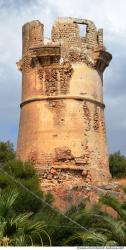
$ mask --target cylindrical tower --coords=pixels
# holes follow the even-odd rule
[[[37,168],[43,181],[43,187],[55,189],[57,185],[78,185],[86,182],[101,183],[107,183],[110,177],[108,162],[108,151],[107,147],[104,114],[103,93],[103,71],[109,63],[112,57],[106,50],[103,45],[103,29],[97,30],[93,22],[88,20],[71,18],[58,18],[54,24],[52,30],[52,38],[49,40],[44,40],[43,35],[43,26],[39,21],[35,21],[28,23],[23,26],[23,52],[22,59],[17,63],[20,70],[22,70],[22,96],[20,121],[17,150],[17,158],[25,161],[30,160]],[[81,36],[79,31],[80,25],[86,25],[86,33],[85,37]]]

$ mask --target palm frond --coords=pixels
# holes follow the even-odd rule
[[[86,232],[78,232],[74,234],[74,235],[70,237],[65,241],[65,246],[66,244],[79,239],[81,240],[84,246],[105,246],[107,242],[107,237],[104,235],[100,233],[96,233],[95,231],[90,231]]]
[[[119,246],[117,242],[113,240],[109,241],[107,241],[105,246]]]
[[[48,232],[44,230],[41,232],[44,232],[47,237],[49,241],[49,246],[53,245],[52,244],[51,239],[48,233],[46,233]]]
[[[0,195],[0,216],[5,217],[7,216],[10,211],[10,210],[12,207],[19,194],[16,189],[10,189],[10,191],[8,192],[3,193],[3,191]]]
[[[44,230],[43,229],[45,226],[44,222],[33,222],[33,220],[30,224],[30,221],[29,221],[25,229],[24,229],[26,234],[33,233],[37,233],[35,232],[40,233]]]
[[[39,232],[38,234],[36,231],[36,233],[38,236],[40,240],[41,246],[44,246],[44,244],[41,236]]]
[[[28,220],[31,216],[33,213],[31,212],[27,213],[18,214],[16,217],[12,217],[11,220],[11,224],[15,224],[19,227],[23,227],[23,226],[27,225],[28,221]]]
[[[101,203],[106,205],[112,208],[116,211],[118,215],[126,221],[126,209],[125,211],[122,207],[122,203],[118,200],[120,199],[118,199],[112,195],[108,194],[103,196],[100,198],[100,201]]]
[[[123,245],[125,244],[126,236],[125,237],[126,223],[123,221],[119,221],[112,218],[111,216],[110,216],[105,215],[101,216],[101,221],[105,222],[102,225],[103,228],[107,228],[112,236],[112,239],[116,240],[119,244]],[[99,229],[100,231],[100,226]]]

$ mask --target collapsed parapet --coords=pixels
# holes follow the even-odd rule
[[[61,45],[61,53],[63,58],[73,62],[85,62],[85,63],[102,71],[109,63],[112,57],[110,53],[108,53],[103,45],[103,29],[100,29],[97,31],[95,24],[91,21],[83,19],[71,18],[58,18],[52,28],[52,41],[55,42],[60,41]],[[96,55],[96,49],[100,48],[101,53],[103,50],[105,55],[107,55],[104,61],[105,66],[98,68],[97,65],[97,59],[98,61],[101,55],[100,53],[96,60],[96,58],[95,53]],[[86,32],[85,36],[80,36],[80,32],[79,25],[86,25]]]
[[[52,28],[51,39],[44,39],[44,25],[37,21],[33,21],[24,25],[23,28],[23,49],[22,47],[23,56],[29,53],[31,57],[34,61],[41,63],[41,61],[44,65],[60,61],[68,62],[83,62],[92,67],[94,67],[98,70],[102,72],[109,64],[112,58],[111,53],[107,52],[103,44],[103,29],[99,29],[97,30],[95,24],[91,21],[85,19],[69,18],[58,18],[54,24]],[[86,25],[86,32],[85,36],[80,36],[80,29],[79,25]]]

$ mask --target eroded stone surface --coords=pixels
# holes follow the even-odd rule
[[[25,161],[29,160],[37,167],[42,183],[42,188],[46,191],[50,190],[54,193],[64,195],[66,189],[71,191],[74,196],[74,190],[73,186],[79,187],[85,184],[107,184],[111,178],[108,165],[108,153],[104,117],[103,90],[103,72],[108,65],[112,57],[106,50],[103,44],[103,30],[96,28],[95,24],[91,21],[83,19],[69,18],[58,18],[52,28],[51,39],[44,39],[44,25],[37,21],[33,21],[23,26],[23,46],[22,59],[16,64],[21,72],[22,70],[22,98],[19,131],[17,149],[17,158]],[[80,25],[86,26],[86,35],[83,37],[80,33]],[[80,188],[78,200],[84,195]],[[69,197],[69,201],[74,202],[73,198]]]

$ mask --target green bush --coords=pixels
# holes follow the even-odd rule
[[[35,213],[42,209],[45,206],[39,198],[38,200],[35,196],[25,189],[18,184],[19,183],[23,184],[26,188],[30,189],[33,193],[43,199],[43,198],[49,201],[50,202],[52,201],[51,196],[52,195],[44,195],[42,191],[41,191],[39,178],[37,173],[35,169],[32,165],[32,164],[28,162],[24,162],[17,160],[13,160],[5,163],[2,168],[0,174],[0,186],[1,190],[6,192],[11,188],[9,187],[16,188],[17,190],[20,194],[16,200],[15,203],[15,211],[18,212],[27,212],[31,211]],[[8,176],[3,172],[4,170],[8,175]],[[16,179],[18,183],[15,182]],[[12,176],[12,178],[9,177]]]
[[[42,221],[36,221],[34,220],[33,213],[15,213],[14,205],[17,199],[20,194],[15,189],[11,189],[7,191],[9,192],[0,193],[0,246],[35,246],[39,245],[42,246],[44,242],[47,245],[51,245],[51,240],[46,230],[45,222],[41,220]]]
[[[11,160],[15,158],[15,154],[13,146],[13,144],[9,142],[10,141],[4,142],[0,141],[0,163],[3,163],[9,160]]]
[[[116,152],[110,155],[109,160],[109,165],[110,171],[112,175],[112,177],[117,177],[117,178],[121,177],[125,177],[126,175],[126,157],[120,153],[120,151]]]
[[[19,160],[12,160],[10,161],[9,161],[4,164],[4,169],[3,167],[4,171],[5,171],[9,174],[14,176],[16,178],[20,178],[18,179],[24,180],[29,179],[34,177],[35,179],[36,177],[38,181],[38,176],[35,169],[30,162],[23,162]]]

